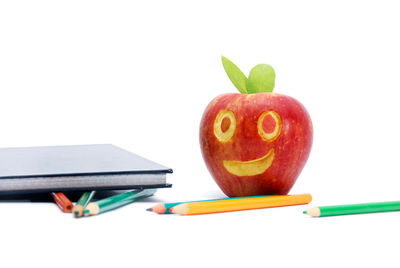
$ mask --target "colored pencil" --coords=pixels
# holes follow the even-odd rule
[[[346,215],[359,214],[370,213],[385,212],[396,211],[400,211],[400,201],[391,201],[387,202],[369,203],[355,204],[343,205],[329,206],[313,207],[303,212],[305,214],[315,217],[322,217],[331,216]]]
[[[302,194],[300,195],[284,195],[276,196],[254,197],[235,199],[215,201],[198,202],[188,203],[184,203],[176,206],[171,209],[171,212],[175,214],[186,215],[191,215],[204,214],[226,212],[244,210],[253,209],[268,208],[286,206],[306,204],[311,202],[312,198],[310,194]]]
[[[72,211],[73,205],[71,201],[66,197],[64,193],[60,192],[54,193],[56,192],[53,192],[51,193],[55,202],[61,210],[65,213],[71,213]]]
[[[84,214],[87,215],[87,214],[91,216],[106,212],[107,211],[112,210],[133,202],[139,199],[145,198],[153,195],[156,191],[156,189],[146,189],[138,191],[127,192],[113,196],[94,202],[89,203],[84,211]]]
[[[82,195],[76,203],[74,207],[73,208],[72,213],[73,213],[75,217],[81,217],[83,214],[84,210],[93,197],[95,193],[95,191],[90,191],[92,192],[86,192],[82,194]]]
[[[147,211],[156,212],[154,213],[161,214],[172,214],[170,209],[173,207],[183,203],[203,202],[210,201],[214,201],[227,200],[236,199],[249,198],[249,196],[245,196],[247,197],[237,197],[229,198],[213,199],[205,200],[187,201],[183,202],[167,203],[158,204],[152,207],[153,208],[148,208]],[[254,197],[258,197],[273,196],[271,195],[265,195],[261,196],[251,196]]]

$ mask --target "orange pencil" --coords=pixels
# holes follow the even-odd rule
[[[72,213],[73,204],[72,203],[62,192],[59,192],[55,193],[53,192],[51,193],[53,197],[55,202],[64,213]]]
[[[175,214],[185,215],[189,215],[204,214],[226,212],[243,210],[278,207],[296,205],[307,204],[311,202],[312,198],[310,194],[301,194],[299,195],[286,195],[276,196],[254,197],[245,198],[237,199],[231,199],[216,201],[211,201],[188,203],[184,203],[171,208],[171,212]]]

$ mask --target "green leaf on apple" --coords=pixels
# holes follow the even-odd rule
[[[247,92],[249,93],[268,92],[272,92],[274,88],[275,84],[275,72],[271,65],[264,64],[258,64],[250,71],[249,76],[247,82]]]
[[[223,66],[228,76],[231,81],[239,91],[240,93],[244,94],[248,94],[264,92],[272,92],[274,88],[275,84],[275,72],[272,66],[265,64],[258,64],[251,70],[248,78],[244,75],[242,71],[232,62],[228,59],[222,55],[222,60]]]
[[[222,60],[223,66],[229,78],[234,85],[239,91],[240,93],[244,94],[248,93],[247,90],[247,78],[239,68],[232,62],[228,59],[226,57],[222,56]]]

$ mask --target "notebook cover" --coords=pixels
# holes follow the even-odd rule
[[[98,144],[94,145],[81,145],[59,146],[34,147],[14,148],[0,148],[0,178],[13,178],[66,175],[84,175],[130,173],[172,173],[172,169],[168,168],[149,160],[110,144]]]

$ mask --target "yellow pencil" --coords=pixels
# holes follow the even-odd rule
[[[184,203],[171,208],[171,212],[175,214],[186,215],[191,215],[204,214],[226,212],[244,210],[253,209],[268,208],[286,206],[296,205],[307,204],[311,202],[312,198],[310,194],[301,194],[299,195],[286,195],[276,196],[254,197],[245,198],[237,199],[231,199],[216,201],[211,201],[188,203]]]

